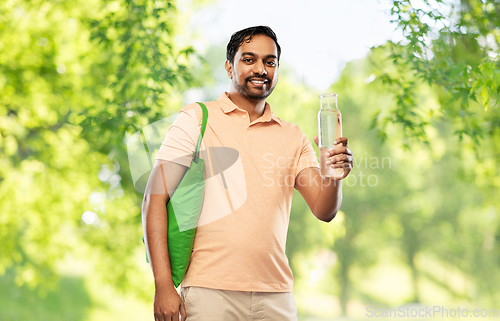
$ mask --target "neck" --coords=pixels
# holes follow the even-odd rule
[[[246,110],[249,115],[251,122],[256,119],[263,115],[265,107],[265,99],[250,99],[242,96],[239,92],[231,90],[229,93],[230,100],[240,108]]]

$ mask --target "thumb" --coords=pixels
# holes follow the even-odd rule
[[[181,320],[181,321],[185,321],[187,317],[184,304],[184,301],[181,300],[180,308]]]
[[[314,139],[314,143],[315,142],[318,147],[319,145],[319,139],[317,135]]]

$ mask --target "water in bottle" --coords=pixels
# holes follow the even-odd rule
[[[323,94],[319,96],[321,103],[321,108],[318,114],[318,127],[319,149],[319,154],[320,172],[323,177],[340,178],[343,176],[344,172],[343,168],[332,168],[331,164],[327,166],[326,162],[328,159],[325,155],[326,152],[334,148],[333,142],[338,138],[342,136],[341,114],[337,105],[337,94]]]

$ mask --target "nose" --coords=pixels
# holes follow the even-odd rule
[[[263,61],[257,61],[253,66],[253,70],[254,74],[259,75],[266,75],[267,73],[265,66]]]

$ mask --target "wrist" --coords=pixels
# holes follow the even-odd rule
[[[155,279],[154,284],[156,289],[166,290],[173,289],[175,290],[175,287],[171,278],[166,278],[164,279]]]
[[[342,178],[334,177],[324,177],[323,180],[323,184],[327,186],[332,186],[337,187],[341,186]]]

